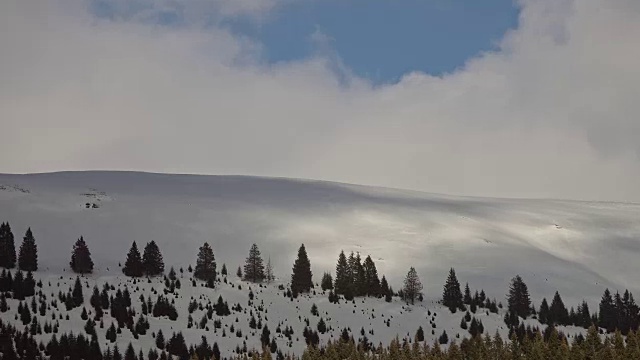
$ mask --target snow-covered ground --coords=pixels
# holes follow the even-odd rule
[[[274,335],[276,323],[285,319],[295,329],[293,350],[300,351],[304,343],[300,316],[309,318],[313,329],[318,320],[310,314],[311,303],[316,303],[335,335],[347,325],[358,335],[361,327],[374,329],[374,335],[366,334],[374,343],[410,333],[412,337],[420,324],[431,339],[446,329],[451,338],[463,331],[458,327],[462,314],[448,315],[435,302],[440,296],[449,268],[454,267],[462,284],[468,281],[472,289],[484,289],[489,297],[504,303],[510,277],[520,273],[529,288],[536,307],[543,296],[549,299],[559,290],[568,308],[585,298],[593,310],[605,287],[622,291],[627,288],[637,295],[640,289],[637,260],[640,254],[640,205],[633,204],[544,200],[495,199],[445,196],[417,192],[313,181],[255,177],[171,175],[127,172],[64,172],[60,173],[25,175],[0,175],[0,221],[10,221],[18,246],[27,227],[31,227],[38,245],[40,270],[36,277],[71,281],[68,265],[73,243],[82,235],[90,248],[97,270],[87,281],[125,283],[118,268],[134,239],[141,246],[152,239],[158,242],[167,267],[186,268],[195,262],[198,247],[206,241],[212,245],[219,267],[225,262],[231,275],[242,264],[252,243],[258,244],[264,258],[270,257],[277,277],[287,282],[300,243],[304,243],[310,258],[315,282],[319,282],[322,271],[334,271],[339,250],[360,252],[363,256],[372,255],[381,277],[385,273],[393,289],[398,289],[409,267],[415,266],[424,285],[425,301],[408,312],[399,301],[388,305],[382,300],[356,300],[357,305],[331,305],[325,295],[291,302],[273,284],[256,293],[258,301],[268,304],[269,327]],[[177,302],[188,303],[190,296],[208,295],[214,302],[221,292],[231,307],[236,302],[245,307],[249,298],[246,283],[241,291],[224,283],[216,290],[200,288],[190,291],[190,281],[184,281]],[[198,342],[204,330],[186,329],[186,309],[182,309],[178,321],[152,320],[151,325],[183,330],[188,341]],[[488,331],[503,327],[501,315],[479,315]],[[437,333],[432,337],[427,311],[436,312]],[[214,337],[220,345],[235,347],[239,339]],[[258,344],[259,333],[247,341],[249,347]],[[392,316],[391,326],[387,327],[382,320]],[[248,321],[239,320],[245,335]],[[139,340],[142,344],[151,338],[147,335]],[[195,314],[194,321],[199,322],[201,315]],[[131,294],[135,302],[140,294]],[[236,283],[235,274],[228,278]]]

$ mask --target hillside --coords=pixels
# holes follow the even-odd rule
[[[450,267],[455,267],[461,279],[497,297],[504,295],[509,278],[520,273],[529,285],[534,302],[555,291],[570,288],[572,293],[564,295],[571,303],[584,299],[596,302],[604,288],[640,290],[636,265],[640,252],[640,205],[547,200],[513,200],[457,197],[325,182],[252,177],[172,175],[126,172],[63,172],[31,175],[0,175],[0,208],[2,221],[9,221],[18,240],[31,226],[41,251],[41,268],[51,272],[62,272],[67,266],[72,245],[79,236],[84,236],[92,251],[98,274],[116,274],[132,240],[144,243],[154,239],[163,251],[167,267],[193,264],[198,247],[205,241],[211,243],[217,257],[233,268],[242,263],[252,243],[258,243],[265,257],[271,256],[277,276],[288,277],[298,245],[305,242],[315,274],[334,269],[340,249],[372,255],[381,274],[386,274],[392,285],[398,285],[410,265],[415,266],[424,281],[426,297],[440,297],[442,283]]]
[[[396,336],[412,338],[421,325],[427,341],[432,342],[445,330],[452,339],[469,334],[459,326],[464,313],[452,314],[438,303],[449,268],[454,266],[463,285],[468,282],[473,290],[484,289],[489,298],[504,303],[510,279],[519,273],[528,285],[535,306],[559,289],[568,308],[586,299],[594,310],[604,289],[638,291],[635,260],[640,250],[640,205],[567,201],[469,198],[314,181],[233,176],[170,175],[126,172],[68,172],[30,175],[0,175],[0,220],[10,222],[18,245],[27,227],[32,229],[38,246],[39,270],[35,275],[49,304],[45,315],[38,318],[42,323],[56,317],[60,332],[80,332],[85,322],[80,318],[83,306],[94,317],[89,302],[92,287],[114,286],[110,294],[125,287],[131,292],[132,310],[141,311],[139,297],[156,299],[159,293],[174,301],[179,316],[176,321],[148,316],[150,331],[136,339],[126,328],[116,338],[121,351],[131,342],[137,351],[155,348],[152,334],[161,329],[167,340],[173,332],[181,331],[188,344],[197,345],[204,335],[210,344],[217,343],[224,357],[246,343],[249,349],[259,347],[261,330],[248,327],[252,315],[265,322],[281,351],[300,354],[306,345],[302,334],[306,325],[314,331],[321,316],[330,330],[320,336],[321,343],[338,338],[345,327],[357,338],[363,328],[371,344],[388,343]],[[409,307],[399,299],[356,298],[354,303],[331,304],[322,290],[292,300],[285,295],[299,243],[306,244],[316,284],[324,271],[334,272],[338,252],[356,252],[373,257],[380,276],[385,275],[394,289],[400,289],[408,268],[414,265],[423,283],[425,299]],[[123,276],[120,267],[133,240],[141,245],[155,239],[163,254],[167,272],[173,265],[183,286],[169,293],[162,278],[135,280]],[[72,245],[81,235],[86,240],[96,266],[94,274],[83,278],[84,304],[69,312],[49,303],[72,286],[75,278],[68,267]],[[212,290],[192,281],[188,266],[194,265],[198,248],[206,241],[212,245],[219,268],[224,263],[230,271]],[[258,244],[264,257],[274,263],[275,283],[261,286],[245,283],[235,276],[235,269],[243,264],[252,243]],[[494,314],[482,309],[474,316],[482,321],[486,332],[509,336],[503,320],[505,308]],[[208,306],[214,304],[221,295],[233,310],[229,316],[212,317],[203,328],[198,328]],[[102,350],[114,345],[104,339],[113,318],[106,311],[102,328],[95,326]],[[8,299],[9,311],[0,315],[0,319],[18,325],[18,300]],[[205,308],[191,314],[195,326],[189,327],[189,304],[194,300]],[[290,340],[274,330],[289,326],[295,331]],[[585,332],[582,328],[562,327],[569,336]],[[311,316],[311,305],[317,304],[320,316]],[[221,328],[212,333],[215,319],[221,320]],[[45,333],[36,337],[48,341],[52,335]],[[527,324],[540,325],[534,320],[527,320]]]

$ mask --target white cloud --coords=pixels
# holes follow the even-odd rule
[[[21,172],[98,168],[207,173],[236,173],[317,178],[453,193],[497,196],[558,197],[639,201],[640,105],[640,42],[640,4],[633,0],[524,0],[518,28],[505,36],[498,51],[479,55],[457,71],[440,78],[421,73],[408,74],[396,84],[375,87],[345,70],[337,58],[324,52],[303,61],[267,65],[262,61],[261,45],[214,26],[161,27],[133,17],[120,17],[114,21],[100,20],[87,13],[85,3],[11,0],[0,2],[0,119],[4,135],[0,145],[0,171]],[[250,14],[258,18],[268,16],[278,0],[227,2],[215,2],[219,16]],[[197,8],[214,2],[188,1],[190,12],[202,14]],[[168,6],[185,3],[167,0],[158,3]]]

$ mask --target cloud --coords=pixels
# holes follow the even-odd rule
[[[498,50],[477,55],[458,70],[440,77],[418,72],[408,74],[395,84],[374,85],[348,71],[330,51],[321,51],[305,60],[273,64],[264,62],[262,44],[228,32],[214,20],[205,26],[190,16],[180,15],[186,26],[162,26],[142,10],[119,12],[136,16],[99,17],[82,1],[72,2],[8,0],[0,3],[0,119],[5,136],[0,143],[0,170],[7,172],[52,171],[66,169],[126,169],[169,172],[255,174],[325,179],[468,195],[539,197],[640,201],[639,137],[640,51],[640,4],[633,0],[522,0],[518,27],[504,36]],[[182,13],[213,14],[219,19],[230,16],[268,17],[280,1],[166,1],[154,2],[152,14],[162,9],[173,14],[186,3]],[[215,6],[213,11],[196,10],[201,6]]]
[[[292,0],[87,0],[83,2],[94,15],[120,21],[130,21],[188,26],[198,26],[205,27],[218,24],[224,19],[242,17],[246,17],[259,21],[265,20],[277,7],[290,2]]]

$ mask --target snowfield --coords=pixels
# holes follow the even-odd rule
[[[463,313],[451,314],[437,303],[450,267],[454,267],[463,286],[467,281],[473,290],[484,289],[488,297],[504,304],[510,278],[519,273],[527,284],[536,308],[543,296],[550,300],[557,289],[568,308],[586,299],[593,312],[605,288],[640,293],[637,260],[640,254],[640,205],[633,204],[547,200],[496,199],[446,196],[417,192],[302,180],[232,176],[206,176],[94,171],[23,175],[0,175],[0,221],[9,221],[18,247],[27,227],[31,227],[38,246],[39,269],[35,279],[43,279],[43,292],[49,296],[68,289],[76,278],[68,269],[72,245],[82,235],[90,248],[96,267],[94,274],[83,279],[87,286],[83,291],[88,311],[92,285],[108,282],[116,287],[128,286],[134,305],[139,306],[139,296],[164,289],[162,278],[136,281],[123,277],[119,267],[134,239],[140,247],[154,239],[162,252],[167,270],[175,266],[183,287],[174,294],[179,316],[176,321],[148,317],[152,329],[135,341],[125,330],[117,338],[121,350],[130,342],[146,350],[155,345],[151,333],[161,328],[167,340],[173,331],[182,331],[188,344],[198,344],[203,335],[219,345],[224,356],[246,341],[248,348],[259,347],[261,330],[249,330],[249,286],[255,295],[253,306],[265,305],[264,320],[274,337],[277,325],[294,327],[291,348],[284,337],[275,337],[282,352],[300,353],[304,348],[305,317],[314,331],[319,318],[310,314],[311,305],[318,304],[320,315],[333,330],[319,337],[323,343],[348,326],[357,338],[362,327],[373,344],[413,335],[421,325],[429,342],[446,330],[450,339],[468,334],[459,326]],[[356,299],[354,303],[330,304],[317,286],[317,293],[290,301],[277,286],[288,281],[300,243],[306,244],[316,284],[324,271],[334,272],[339,250],[372,256],[380,276],[385,275],[394,289],[398,290],[409,267],[414,265],[424,285],[425,300],[409,308],[396,298],[390,304],[381,299]],[[213,320],[209,321],[210,330],[187,328],[187,307],[192,297],[203,303],[215,303],[220,294],[230,307],[239,303],[244,310],[221,318],[227,336],[213,332]],[[206,241],[213,246],[219,270],[224,262],[229,270],[228,283],[219,282],[216,289],[192,286],[187,266],[194,265],[198,248]],[[234,274],[238,266],[243,264],[252,243],[258,244],[265,262],[270,256],[277,282],[261,286],[241,282]],[[502,317],[505,313],[487,314],[481,308],[475,316],[483,321],[485,331],[507,333]],[[60,320],[60,332],[81,332],[85,322],[80,319],[81,309],[73,309],[70,320]],[[18,302],[8,299],[11,310],[0,317],[13,323]],[[104,348],[104,333],[111,322],[107,311],[104,329],[96,328]],[[228,331],[231,325],[242,330],[242,339]],[[197,309],[192,316],[197,326],[204,312]],[[564,331],[572,335],[582,330],[570,328]]]

